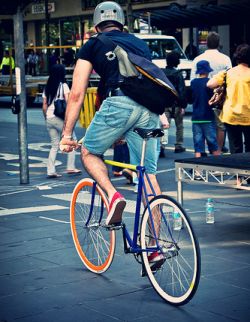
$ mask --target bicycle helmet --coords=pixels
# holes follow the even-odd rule
[[[123,11],[119,4],[115,2],[111,1],[106,1],[97,5],[94,12],[93,21],[95,27],[99,25],[101,23],[107,21],[113,21],[118,23],[123,26],[125,24],[125,20]]]

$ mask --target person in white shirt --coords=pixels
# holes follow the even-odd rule
[[[207,50],[203,53],[198,56],[193,60],[193,64],[191,72],[191,80],[197,76],[195,73],[196,69],[197,62],[204,60],[208,61],[213,71],[209,73],[209,79],[218,73],[218,72],[232,68],[232,64],[230,58],[226,55],[222,53],[218,50],[220,42],[220,37],[218,33],[214,32],[209,32],[207,39]],[[224,142],[225,136],[225,128],[223,123],[219,120],[218,116],[220,112],[215,109],[214,112],[215,112],[217,131],[217,138],[219,149],[223,151]]]
[[[51,140],[51,147],[48,159],[47,166],[47,178],[58,178],[62,176],[62,175],[56,172],[56,161],[57,153],[59,149],[59,144],[63,127],[64,120],[58,117],[54,114],[55,110],[55,106],[54,103],[56,99],[63,99],[67,102],[69,96],[70,90],[66,82],[65,77],[65,69],[64,65],[60,64],[55,64],[51,69],[49,77],[43,93],[43,112],[46,122],[47,129]],[[75,168],[75,161],[76,151],[74,150],[67,155],[67,168],[66,173],[70,175],[72,174],[74,175],[81,174],[81,170]],[[76,136],[73,131],[73,136],[76,141]]]

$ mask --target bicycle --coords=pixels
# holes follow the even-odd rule
[[[124,248],[124,253],[132,253],[142,266],[142,276],[147,275],[154,289],[164,300],[173,305],[182,305],[190,301],[196,292],[199,283],[201,262],[199,245],[189,218],[183,208],[171,197],[164,195],[156,195],[144,166],[146,143],[149,138],[162,136],[163,132],[159,129],[150,130],[142,129],[133,130],[143,138],[141,162],[138,166],[106,160],[105,164],[114,165],[136,171],[138,175],[138,187],[134,223],[133,236],[130,235],[124,222],[119,225],[104,225],[108,210],[108,201],[105,193],[94,180],[87,178],[80,180],[76,185],[73,191],[70,208],[70,219],[72,235],[76,249],[84,265],[92,272],[100,274],[105,272],[110,266],[114,257],[116,240],[116,231],[122,229]],[[149,255],[157,251],[161,258],[156,267],[149,262]],[[177,212],[181,218],[181,227],[175,228],[173,214]],[[148,193],[145,186],[145,176],[153,193]],[[142,197],[144,195],[144,209],[141,217]]]

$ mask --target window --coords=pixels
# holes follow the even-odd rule
[[[143,39],[148,45],[151,52],[152,59],[165,59],[167,53],[172,52],[170,51],[175,51],[179,53],[181,59],[186,59],[186,57],[182,49],[176,41],[175,39]]]

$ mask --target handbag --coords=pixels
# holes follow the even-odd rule
[[[63,85],[64,84],[60,83],[59,91],[57,92],[59,92],[57,97],[54,101],[54,105],[55,107],[54,111],[54,115],[64,120],[65,116],[66,108],[67,104],[64,98]]]
[[[222,110],[224,103],[226,99],[226,77],[227,73],[225,72],[224,78],[223,80],[223,84],[215,88],[213,92],[213,95],[209,101],[208,104],[213,106],[213,108],[215,108],[219,110]]]

